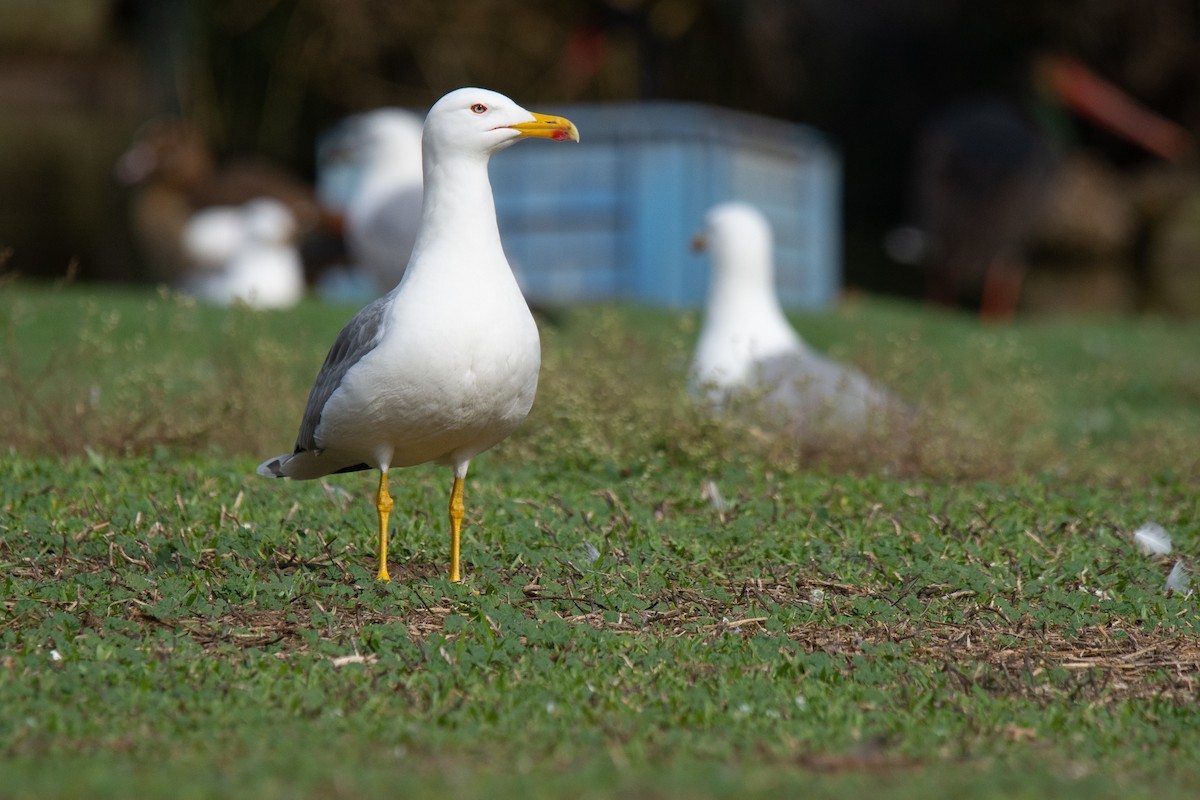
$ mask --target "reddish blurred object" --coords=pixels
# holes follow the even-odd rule
[[[1109,131],[1141,147],[1150,153],[1172,161],[1183,160],[1195,151],[1195,139],[1187,130],[1143,106],[1124,92],[1099,76],[1077,59],[1068,56],[1050,55],[1039,59],[1037,65],[1038,74],[1063,102],[1073,110]]]

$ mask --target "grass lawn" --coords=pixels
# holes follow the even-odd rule
[[[908,431],[854,442],[796,440],[747,424],[708,421],[687,403],[683,380],[698,315],[611,306],[552,311],[543,320],[543,380],[533,414],[513,438],[475,460],[467,486],[463,585],[446,581],[449,470],[429,466],[393,472],[391,585],[374,582],[372,473],[309,482],[267,481],[252,474],[261,459],[290,449],[311,378],[351,310],[309,304],[285,314],[213,310],[151,292],[4,284],[0,298],[0,797],[551,797],[1192,798],[1200,795],[1200,634],[1195,595],[1165,590],[1168,571],[1200,553],[1200,324],[1152,319],[1025,321],[1005,327],[870,298],[794,319],[813,345],[868,369],[919,409]],[[1171,556],[1142,555],[1131,534],[1147,520],[1166,526],[1176,545]]]

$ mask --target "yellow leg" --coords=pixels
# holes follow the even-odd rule
[[[392,498],[388,491],[388,480],[386,471],[381,471],[379,487],[377,497],[377,509],[379,517],[379,532],[378,549],[379,565],[377,580],[385,582],[391,582],[387,569],[388,523],[390,513],[394,506]]]
[[[460,539],[461,523],[464,516],[464,507],[463,498],[464,480],[456,476],[454,480],[449,507],[449,511],[451,535],[450,580],[457,583],[461,581],[460,572]]]

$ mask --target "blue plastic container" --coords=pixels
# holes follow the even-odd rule
[[[574,120],[581,133],[580,145],[532,142],[504,151],[491,160],[491,177],[505,250],[530,301],[552,303],[618,299],[674,307],[696,307],[704,304],[708,279],[707,255],[691,253],[689,245],[708,208],[722,201],[741,200],[757,205],[774,227],[778,290],[786,307],[815,308],[831,304],[840,289],[840,158],[824,137],[806,126],[698,104],[659,102],[630,104],[554,106],[553,111]]]

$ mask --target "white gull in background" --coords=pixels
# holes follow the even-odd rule
[[[360,311],[338,335],[312,387],[293,452],[267,460],[256,470],[263,476],[311,479],[334,473],[370,469],[381,471],[376,501],[379,523],[377,579],[389,581],[387,566],[388,518],[394,504],[388,490],[388,469],[432,462],[452,466],[454,473],[450,502],[450,580],[460,581],[459,549],[464,481],[472,458],[507,437],[525,419],[534,399],[540,362],[539,333],[501,246],[488,172],[489,156],[525,137],[578,141],[578,132],[568,120],[527,111],[505,96],[484,89],[466,88],[448,93],[431,108],[424,124],[423,153],[425,200],[413,255],[398,286]]]
[[[303,298],[305,291],[303,266],[295,242],[298,231],[296,220],[286,205],[272,198],[259,198],[238,206],[214,206],[195,212],[189,219],[182,233],[183,250],[190,264],[187,276],[181,283],[181,290],[204,301],[227,306],[239,301],[258,309],[290,308]]]
[[[875,414],[899,408],[899,402],[860,371],[824,357],[809,346],[790,325],[781,308],[775,291],[772,234],[767,218],[751,204],[730,201],[711,208],[693,246],[711,253],[711,279],[706,311],[691,370],[692,392],[717,410],[756,410],[762,419],[774,419],[782,424],[860,434]]]
[[[423,118],[418,114],[398,108],[382,108],[348,117],[324,137],[318,149],[317,198],[326,209],[342,214],[346,246],[352,268],[381,293],[388,291],[398,283],[413,249],[421,216],[423,187],[421,145]]]

